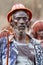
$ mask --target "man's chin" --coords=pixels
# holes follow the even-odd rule
[[[19,30],[20,34],[21,33],[25,32],[25,30]]]

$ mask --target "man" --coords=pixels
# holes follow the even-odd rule
[[[34,62],[34,48],[32,44],[31,44],[33,40],[32,39],[27,33],[26,31],[27,25],[28,24],[30,24],[30,21],[32,17],[32,15],[31,11],[27,8],[26,8],[21,4],[15,4],[12,8],[10,12],[8,14],[7,19],[10,24],[11,25],[13,29],[13,33],[9,34],[8,30],[4,30],[4,31],[1,38],[0,37],[0,42],[1,40],[3,44],[2,45],[2,65],[35,65]],[[8,32],[7,34],[5,33]],[[36,42],[36,41],[35,40],[35,42]],[[37,41],[37,43],[38,43],[38,42]]]
[[[39,40],[42,40],[43,38],[43,20],[38,20],[37,22],[36,20],[34,24],[33,22],[32,29],[33,37]]]
[[[43,20],[37,20],[32,26],[32,33],[33,37],[37,39],[40,43],[39,49],[38,47],[37,50],[36,54],[38,58],[37,58],[40,64],[41,63],[41,65],[43,64]],[[40,61],[41,61],[42,62],[40,62]]]

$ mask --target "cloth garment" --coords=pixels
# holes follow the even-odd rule
[[[24,43],[26,44],[20,43],[19,43],[16,41],[15,40],[11,41],[9,48],[9,54],[8,61],[8,65],[35,65],[33,61],[31,61],[30,56],[31,58],[33,54],[35,57],[36,65],[42,65],[42,56],[43,58],[42,54],[43,56],[41,48],[39,41],[35,40],[37,39],[32,39],[28,44]],[[8,40],[7,42],[7,37],[2,37],[4,38],[0,38],[0,45],[2,42],[2,65],[6,65],[6,56],[7,52],[6,54],[7,50],[7,46]],[[33,59],[34,61],[34,56]],[[31,54],[32,54],[32,55],[31,56]]]

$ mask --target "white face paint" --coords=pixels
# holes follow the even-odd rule
[[[30,24],[29,19],[29,18],[26,12],[22,11],[19,11],[15,12],[12,16],[12,22],[13,20],[12,24],[17,27],[15,28],[20,32],[24,32],[26,28],[27,23],[29,22]]]

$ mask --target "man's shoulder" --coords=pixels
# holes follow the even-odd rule
[[[36,44],[40,44],[40,41],[34,38],[32,38],[31,43],[35,45]]]

